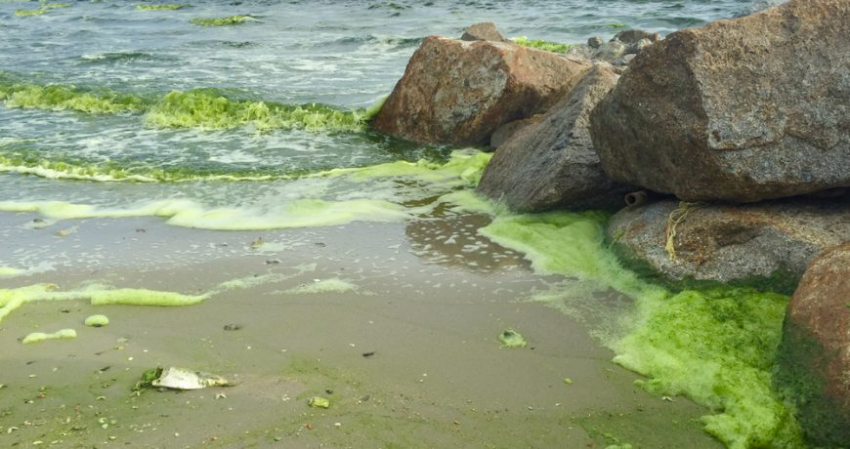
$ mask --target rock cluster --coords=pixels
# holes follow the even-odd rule
[[[613,182],[603,172],[600,161],[593,148],[589,131],[589,116],[593,108],[616,85],[617,77],[610,67],[599,65],[591,70],[565,98],[534,123],[526,126],[517,131],[499,147],[485,170],[477,191],[484,195],[505,202],[511,209],[524,212],[535,212],[558,208],[589,209],[615,209],[622,204],[623,195],[633,188]]]
[[[850,3],[845,0],[797,0],[743,18],[716,22],[706,26],[676,32],[644,51],[635,59],[614,90],[597,106],[592,119],[592,139],[606,172],[616,180],[673,195],[685,201],[722,200],[732,202],[748,202],[788,197],[850,185],[850,45],[842,45],[850,34]]]
[[[805,434],[816,444],[829,446],[850,441],[850,286],[850,151],[850,5],[846,0],[791,0],[744,17],[675,32],[665,37],[639,30],[623,30],[608,42],[597,36],[562,55],[519,46],[505,39],[491,23],[470,26],[460,41],[436,36],[425,39],[373,124],[378,130],[414,141],[460,145],[489,145],[496,150],[477,191],[520,212],[535,212],[553,209],[619,208],[626,192],[630,203],[610,219],[606,234],[617,251],[654,275],[673,280],[771,284],[792,291],[803,277],[787,317],[781,377],[815,379],[807,384],[787,383],[788,396],[797,399]]]

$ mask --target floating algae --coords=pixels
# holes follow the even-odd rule
[[[57,111],[70,110],[94,114],[112,114],[142,112],[146,107],[146,102],[138,95],[121,94],[105,89],[93,90],[89,91],[72,86],[54,85],[43,86],[26,83],[9,83],[0,81],[0,98],[8,108],[40,109]]]
[[[306,294],[329,293],[343,293],[357,290],[358,286],[350,282],[336,278],[331,279],[319,280],[310,284],[301,285],[287,290],[283,293],[292,294]]]
[[[124,93],[104,88],[88,89],[70,85],[40,85],[23,81],[26,77],[0,72],[0,98],[7,108],[39,109],[57,111],[69,110],[94,114],[145,113],[144,122],[150,127],[175,128],[227,129],[251,125],[261,132],[276,129],[300,129],[313,132],[324,131],[357,132],[365,129],[369,120],[379,111],[384,99],[365,109],[346,110],[326,105],[312,103],[293,105],[251,100],[235,100],[227,97],[218,89],[197,89],[185,91],[174,91],[161,96]]]
[[[510,39],[517,44],[522,46],[534,48],[556,53],[566,53],[571,48],[575,46],[575,44],[566,44],[541,40],[531,40],[524,36],[518,37]]]
[[[155,4],[153,5],[137,5],[136,9],[142,11],[170,11],[182,9],[191,7],[193,5],[185,4]]]
[[[50,11],[51,9],[66,8],[70,7],[71,5],[67,3],[51,3],[41,2],[39,8],[30,10],[26,9],[19,9],[15,11],[15,15],[23,17],[30,16],[37,16],[42,15]]]
[[[640,385],[654,394],[683,395],[711,409],[712,414],[703,418],[706,430],[731,448],[740,449],[756,447],[781,448],[803,447],[798,426],[790,412],[772,391],[772,369],[787,299],[782,295],[730,288],[672,294],[662,288],[642,281],[632,272],[624,269],[603,243],[602,225],[606,217],[596,213],[552,213],[537,215],[497,215],[491,224],[481,229],[481,233],[503,246],[524,252],[537,272],[562,274],[595,284],[599,290],[611,288],[634,298],[636,310],[631,318],[630,332],[624,337],[610,337],[604,341],[617,355],[615,362],[650,377]]]
[[[94,315],[87,317],[84,323],[86,326],[93,327],[103,327],[109,325],[109,319],[104,315]]]
[[[76,331],[72,329],[63,329],[53,333],[43,333],[39,332],[31,333],[25,337],[22,341],[23,344],[37,343],[49,340],[71,339],[75,339],[77,335]]]
[[[190,21],[193,24],[201,26],[224,26],[239,25],[249,21],[257,20],[248,15],[235,15],[221,18],[195,18]]]
[[[207,169],[190,169],[179,167],[153,167],[141,161],[88,161],[74,156],[51,160],[44,158],[41,152],[27,150],[17,150],[9,155],[0,155],[0,172],[6,172],[32,175],[48,179],[57,179],[80,180],[100,182],[181,183],[199,181],[216,181],[229,182],[284,180],[292,179],[293,175],[281,173],[258,174],[256,169],[233,170],[218,172]]]
[[[31,9],[33,10],[25,9],[19,9],[15,11],[15,15],[21,17],[32,16],[36,16],[45,14],[49,10],[40,8],[38,9]]]
[[[113,208],[56,201],[16,202],[0,200],[0,212],[34,212],[55,220],[94,218],[160,217],[167,219],[167,224],[183,227],[216,230],[266,230],[341,225],[357,221],[380,222],[403,222],[431,212],[435,206],[431,197],[474,185],[480,177],[482,171],[490,155],[458,151],[443,165],[423,161],[412,163],[402,161],[361,168],[331,170],[303,176],[317,178],[342,178],[346,182],[368,182],[384,178],[401,181],[416,188],[410,187],[411,195],[426,199],[421,206],[413,207],[382,200],[356,199],[344,201],[328,201],[316,199],[303,199],[264,208],[210,208],[191,200],[165,200],[148,202],[125,208]]]
[[[0,266],[0,278],[7,277],[12,277],[19,276],[25,273],[25,271],[16,268],[6,267]]]
[[[242,101],[231,100],[210,89],[198,89],[184,92],[173,91],[154,104],[145,117],[146,123],[151,126],[166,128],[192,128],[225,129],[250,125],[259,130],[282,129],[303,129],[311,131],[323,130],[342,131],[356,131],[364,129],[367,121],[374,114],[371,110],[355,111],[347,111],[319,104],[287,105],[246,100]]]

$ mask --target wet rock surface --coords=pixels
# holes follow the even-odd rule
[[[850,185],[850,52],[844,43],[850,32],[850,3],[840,0],[793,1],[743,18],[715,22],[707,26],[677,31],[658,43],[642,49],[614,90],[595,110],[591,119],[593,141],[606,170],[614,179],[691,201],[712,200],[748,202],[792,196]]]
[[[783,330],[783,339],[780,350],[777,384],[796,404],[797,416],[806,437],[814,445],[826,447],[843,447],[850,441],[850,241],[822,254],[810,265],[790,303]]]
[[[593,68],[568,96],[546,113],[539,122],[520,129],[509,140],[499,147],[487,167],[478,188],[479,192],[496,201],[504,201],[511,209],[526,212],[542,211],[560,207],[572,209],[601,208],[606,209],[615,208],[623,204],[623,195],[631,188],[612,182],[602,171],[600,162],[593,149],[589,133],[589,112],[616,84],[617,78],[609,66],[600,66]]]
[[[674,200],[666,200],[640,207],[623,209],[612,217],[607,228],[607,235],[616,250],[627,258],[647,266],[667,279],[682,280],[690,279],[761,284],[768,282],[767,287],[792,290],[812,259],[825,250],[850,239],[850,202],[840,201],[815,203],[808,201],[778,201],[747,205],[683,205]]]

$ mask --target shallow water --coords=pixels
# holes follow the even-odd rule
[[[584,446],[634,443],[636,447],[716,447],[695,418],[707,412],[684,399],[661,400],[631,385],[635,376],[608,362],[614,356],[587,332],[608,341],[626,331],[617,324],[639,294],[617,268],[602,268],[597,231],[603,215],[569,216],[581,229],[562,253],[572,265],[540,269],[521,235],[499,235],[499,225],[487,227],[499,212],[470,194],[488,158],[474,150],[412,144],[371,132],[365,122],[371,108],[390,92],[420,40],[431,33],[458,36],[471,22],[495,21],[506,35],[578,43],[596,34],[608,38],[624,26],[666,33],[754,10],[762,1],[351,1],[196,2],[177,10],[143,10],[126,1],[75,2],[33,16],[15,11],[40,9],[38,2],[0,2],[0,231],[0,290],[50,282],[75,299],[26,303],[4,318],[0,339],[4,363],[0,384],[11,386],[0,400],[0,430],[21,443],[135,441],[147,429],[151,447],[204,444],[218,434],[227,444],[416,447],[552,447],[566,441]],[[148,396],[126,400],[126,391],[144,367],[181,363],[244,378],[229,407],[212,393],[187,394],[186,406],[165,420],[160,407],[174,407],[184,396]],[[165,310],[111,305],[112,324],[101,333],[79,326],[86,315],[105,312],[79,296],[93,284],[197,294],[217,292],[198,306]],[[305,408],[303,396],[338,387],[342,407],[323,413]],[[78,339],[23,346],[17,340],[34,331],[52,332],[76,326]],[[515,325],[536,348],[514,352],[498,349],[497,334]],[[192,19],[250,15],[242,24],[219,27],[194,25]],[[55,390],[40,418],[32,402],[41,385]],[[224,282],[273,274],[280,275],[237,289],[218,289]],[[363,344],[388,357],[365,366],[359,351]],[[526,300],[555,295],[563,313]],[[245,333],[223,334],[221,328],[232,320],[245,325]],[[98,411],[66,415],[74,405]],[[312,423],[325,432],[301,437]],[[227,419],[229,408],[240,409],[242,419]],[[383,400],[359,407],[369,393]],[[103,380],[106,364],[120,373]],[[203,424],[214,411],[216,430]]]

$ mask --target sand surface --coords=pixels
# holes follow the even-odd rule
[[[60,291],[77,289],[94,282],[122,288],[141,288],[196,294],[211,291],[224,282],[241,279],[241,283],[219,291],[201,304],[184,307],[93,306],[84,300],[28,303],[0,322],[0,444],[4,447],[354,447],[602,448],[617,444],[649,448],[712,448],[721,446],[701,430],[700,417],[708,412],[681,398],[657,398],[632,385],[637,376],[609,362],[614,355],[589,335],[588,328],[547,305],[526,301],[530,293],[558,280],[533,274],[520,254],[501,248],[474,232],[487,221],[478,215],[419,221],[408,224],[354,224],[338,227],[262,232],[216,232],[169,227],[156,218],[36,222],[33,214],[2,214],[3,262],[32,272],[25,276],[0,278],[0,288],[15,288],[42,282],[57,284]],[[146,369],[175,366],[218,373],[236,385],[184,392],[131,389]],[[66,328],[76,329],[78,338],[24,345],[19,341],[31,332],[52,332]],[[524,349],[501,348],[497,336],[508,327],[520,331],[529,343]],[[92,314],[106,314],[112,322],[104,328],[85,328],[83,321]],[[306,404],[313,395],[330,399],[330,409],[312,408]],[[588,297],[587,301],[625,301],[613,294]],[[446,230],[464,231],[447,243]]]

